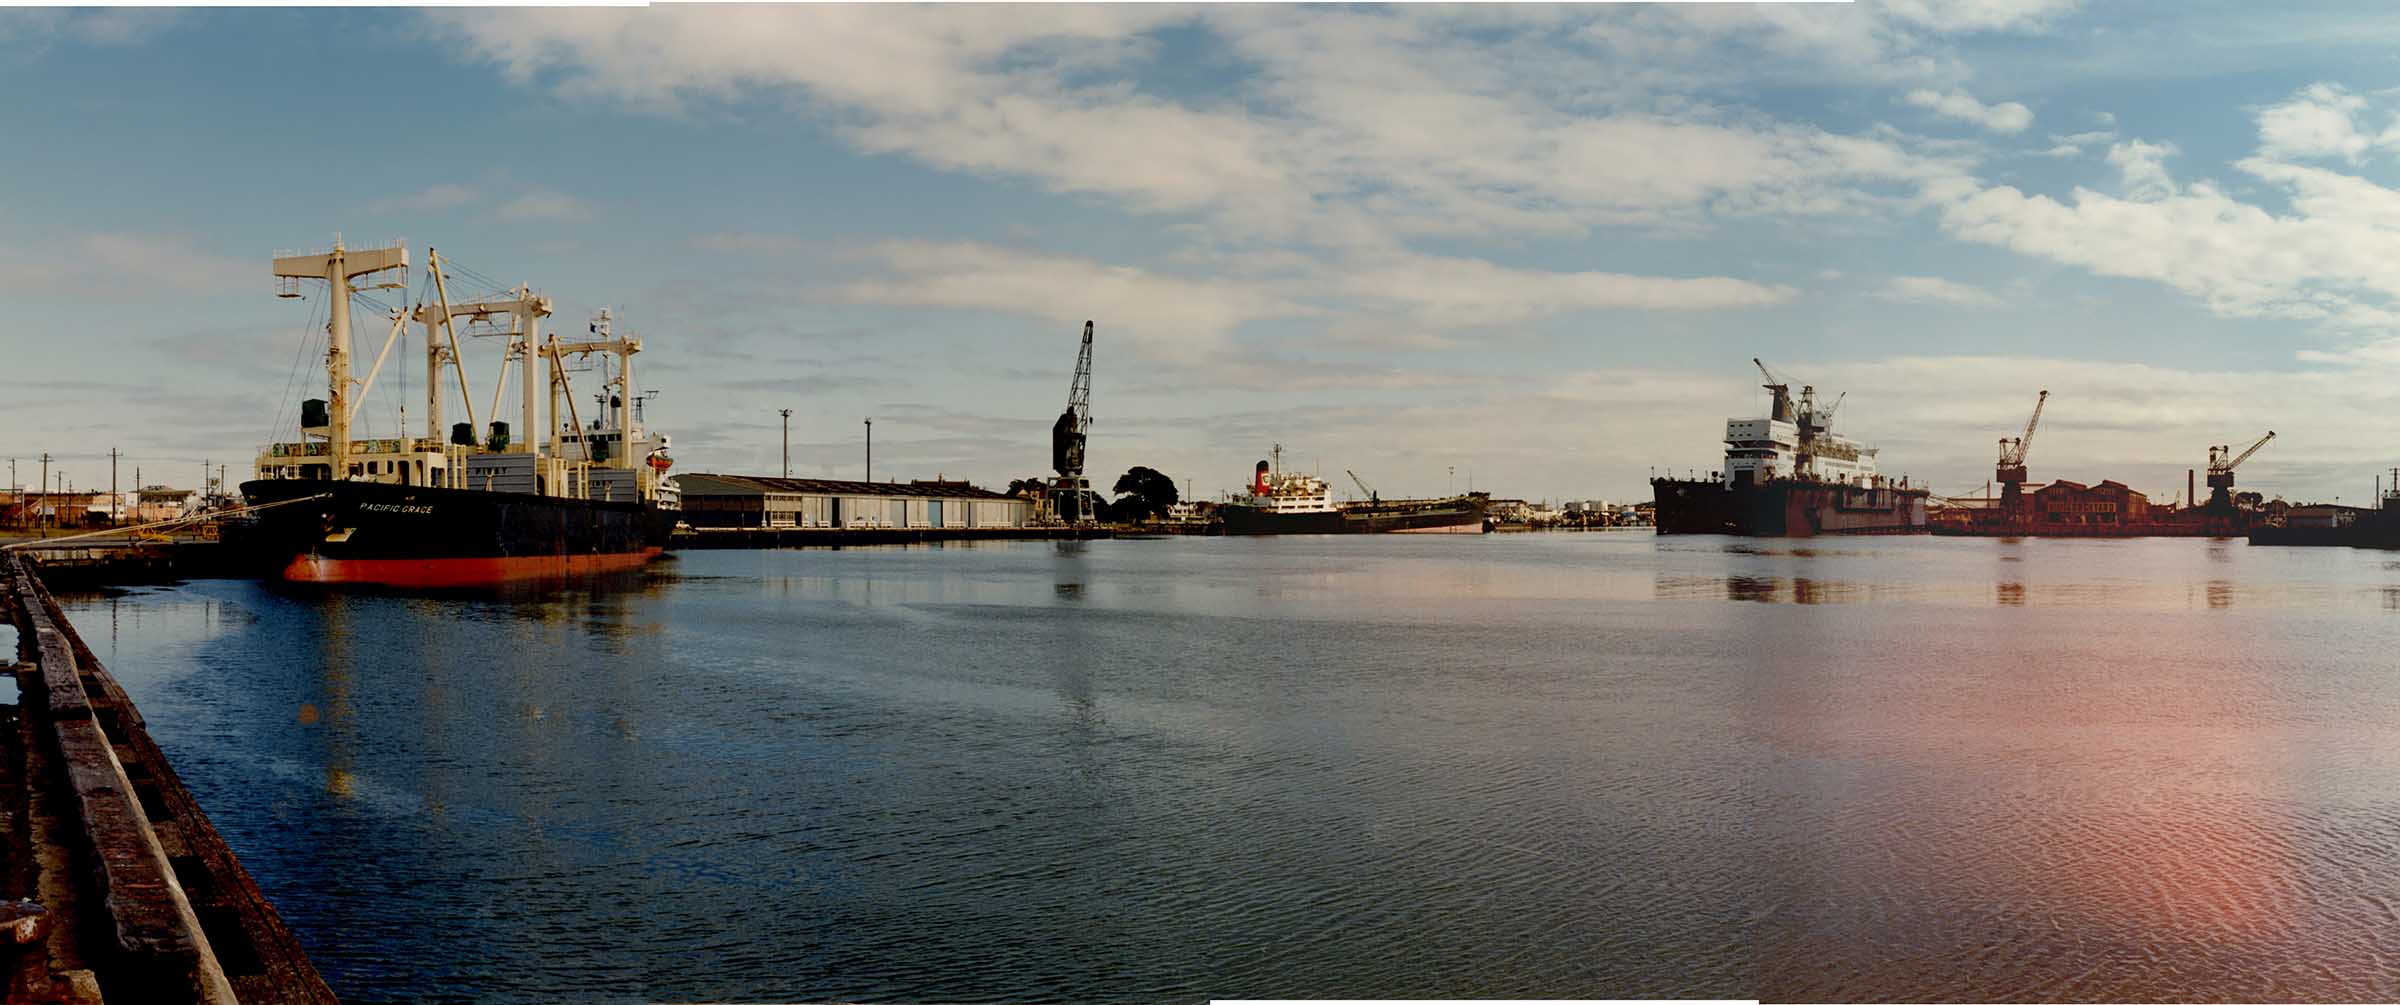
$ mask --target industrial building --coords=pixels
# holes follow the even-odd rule
[[[676,475],[685,521],[696,529],[727,528],[763,529],[774,528],[1018,528],[1032,523],[1034,503],[957,481],[868,482],[692,473]]]
[[[2062,479],[2042,486],[2030,494],[2032,501],[2030,520],[2037,527],[2055,525],[2119,525],[2144,523],[2151,518],[2151,507],[2146,495],[2114,480],[2105,480],[2092,487]]]

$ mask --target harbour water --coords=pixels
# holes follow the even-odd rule
[[[73,620],[133,695],[179,771],[347,1002],[741,1000],[1192,1002],[1214,997],[1765,997],[1771,999],[2396,999],[2400,980],[2400,554],[2188,540],[1851,539],[1785,542],[1593,532],[1449,538],[1192,539],[680,554],[641,575],[548,592],[441,596],[310,592],[225,580],[71,600]]]

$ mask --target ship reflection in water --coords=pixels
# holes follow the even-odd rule
[[[346,1000],[966,1000],[1192,1003],[1214,997],[1711,997],[1819,1000],[2391,1000],[2400,994],[2400,569],[2386,554],[2186,540],[1845,539],[1793,545],[1712,537],[1561,533],[1444,538],[1219,538],[685,555],[636,579],[531,593],[445,596],[280,590],[223,581],[76,602],[75,617],[134,695],[179,769]]]

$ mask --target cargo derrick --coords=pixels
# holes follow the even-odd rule
[[[1999,438],[1998,443],[1998,458],[1995,479],[2002,486],[2001,508],[2004,520],[2011,523],[2023,523],[2027,518],[2027,506],[2022,487],[2027,478],[2026,460],[2048,393],[2046,389],[2039,392],[2036,406],[2021,436],[2014,438]]]

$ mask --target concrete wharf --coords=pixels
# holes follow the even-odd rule
[[[860,546],[948,542],[1103,539],[1119,536],[1117,529],[1107,525],[1082,525],[1074,526],[1030,526],[979,528],[952,527],[884,528],[710,528],[689,532],[679,531],[670,538],[668,550],[705,549],[759,549]]]
[[[73,630],[38,573],[37,563],[21,553],[0,553],[0,613],[15,627],[18,704],[0,707],[0,904],[30,899],[43,909],[41,931],[22,944],[0,928],[0,1002],[249,1003],[332,1004],[336,999],[287,927],[177,776],[125,692]]]

